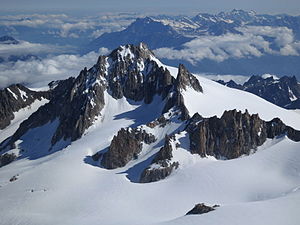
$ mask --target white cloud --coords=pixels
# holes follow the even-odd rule
[[[85,30],[94,28],[96,24],[94,22],[88,21],[79,21],[81,22],[71,23],[66,23],[62,24],[60,30],[61,28],[61,34],[60,32],[61,37],[65,37],[72,36],[72,34],[74,38],[74,33],[71,33],[72,30],[76,30],[83,31]]]
[[[292,30],[285,27],[252,26],[248,26],[239,29],[243,34],[227,34],[220,36],[203,36],[195,39],[183,45],[183,48],[179,50],[172,48],[164,48],[156,49],[155,52],[159,58],[186,60],[193,64],[203,59],[209,59],[220,62],[230,58],[260,57],[265,54],[290,55],[299,55],[300,46],[299,42],[295,41]],[[273,39],[279,50],[275,50],[271,48],[272,42],[268,39],[266,37]]]
[[[63,51],[63,48],[58,46],[41,44],[36,43],[32,43],[24,41],[22,41],[18,44],[0,44],[0,57],[5,58],[10,56],[13,55],[17,56],[22,55],[26,55],[30,54],[35,55],[45,54],[52,53],[58,53]]]
[[[99,56],[107,53],[109,49],[101,48],[98,53],[92,52],[82,56],[76,55],[61,55],[48,58],[41,60],[24,61],[20,61],[13,63],[0,64],[0,88],[3,88],[15,83],[23,83],[31,87],[35,87],[46,86],[51,80],[65,79],[71,76],[77,76],[84,67],[88,68],[95,64]]]
[[[68,37],[74,38],[78,38],[79,36],[78,32],[84,32],[89,30],[91,38],[95,38],[99,36],[105,32],[109,32],[118,31],[124,29],[132,22],[138,17],[142,17],[142,14],[128,13],[102,13],[98,15],[79,17],[62,14],[32,14],[12,15],[0,16],[0,24],[8,27],[12,29],[17,26],[23,26],[37,28],[49,28],[51,32],[55,32],[52,29],[56,30],[58,35],[65,38]],[[95,32],[91,31],[94,30]]]
[[[294,41],[294,37],[293,32],[292,30],[286,27],[280,27],[260,26],[247,26],[239,29],[244,35],[262,36],[266,36],[275,38],[275,42],[279,47],[286,46],[286,45],[291,43]]]
[[[62,14],[22,14],[20,15],[10,15],[0,16],[0,25],[11,26],[22,26],[35,27],[44,25],[47,26],[54,26],[58,24],[62,24],[63,22],[64,21],[69,19],[68,15]]]

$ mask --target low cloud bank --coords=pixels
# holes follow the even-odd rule
[[[174,60],[186,60],[193,64],[194,64],[203,59],[208,59],[220,62],[230,58],[236,58],[259,57],[267,54],[289,56],[299,56],[300,48],[300,42],[294,39],[293,31],[285,27],[254,26],[253,26],[248,26],[238,29],[243,34],[227,34],[220,36],[202,36],[184,44],[182,49],[164,48],[156,49],[155,52],[158,57]]]
[[[22,83],[30,87],[37,87],[46,86],[50,81],[55,80],[65,79],[72,76],[76,77],[83,68],[86,67],[88,68],[95,64],[97,60],[99,55],[104,55],[108,53],[108,49],[102,48],[97,52],[91,52],[87,54],[82,56],[76,55],[60,55],[46,58],[42,60],[18,61],[15,63],[4,63],[0,64],[0,88],[4,88],[12,84],[18,83]]]

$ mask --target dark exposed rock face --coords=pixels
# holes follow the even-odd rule
[[[300,140],[300,131],[296,130],[291,127],[287,126],[278,118],[275,118],[270,121],[266,122],[267,131],[267,137],[272,139],[276,137],[277,136],[283,135],[287,135],[288,138],[294,141],[299,142]]]
[[[174,86],[172,93],[172,95],[168,100],[164,108],[163,113],[167,112],[168,111],[173,107],[174,107],[178,108],[181,112],[181,118],[182,120],[186,120],[190,118],[189,113],[186,107],[185,106],[183,97],[181,93],[182,90],[186,90],[188,86],[198,92],[203,92],[203,90],[199,82],[196,78],[196,77],[191,74],[181,63],[179,66],[177,78],[176,78]]]
[[[170,122],[170,120],[165,118],[162,114],[160,117],[155,120],[150,122],[146,124],[148,127],[153,128],[157,126],[163,127],[167,126],[165,125]]]
[[[203,90],[199,82],[196,78],[196,77],[191,74],[184,66],[185,65],[181,64],[179,66],[178,73],[176,81],[176,85],[178,89],[182,89],[186,90],[187,87],[190,87],[194,89],[195,91],[199,92],[203,92]]]
[[[166,136],[164,145],[156,155],[151,164],[155,164],[159,167],[156,167],[152,168],[151,166],[145,169],[142,173],[140,178],[140,182],[142,183],[146,183],[158,181],[163,179],[170,175],[173,170],[178,168],[179,164],[178,162],[170,162],[173,156],[172,153],[173,150],[170,137]]]
[[[186,215],[191,215],[208,213],[209,212],[215,210],[215,208],[219,207],[219,205],[215,205],[211,207],[212,206],[207,206],[203,203],[199,203],[201,204],[196,204],[193,209],[191,209],[188,213],[187,211]]]
[[[156,62],[150,59],[155,56],[147,47],[147,46],[141,43],[139,46],[128,45],[124,47],[120,47],[112,52],[109,56],[111,63],[108,76],[107,76],[109,87],[112,92],[112,96],[118,100],[124,96],[135,101],[140,101],[144,100],[145,104],[151,103],[154,95],[158,94],[165,98],[173,83],[174,83],[174,79],[168,70],[162,67],[159,67]]]
[[[265,142],[267,138],[273,138],[280,135],[286,134],[291,139],[295,141],[300,141],[300,132],[295,130],[292,128],[283,124],[281,120],[277,118],[267,122],[261,120],[257,114],[251,115],[248,112],[242,113],[235,110],[225,111],[221,118],[217,118],[216,116],[206,119],[199,117],[199,121],[197,123],[194,115],[192,122],[187,126],[186,130],[188,131],[190,140],[190,147],[191,153],[200,155],[203,157],[210,155],[219,158],[233,159],[245,154],[247,155]]]
[[[272,77],[264,78],[260,76],[252,76],[249,80],[242,85],[238,85],[233,81],[226,82],[222,81],[217,81],[220,83],[229,87],[247,91],[254,94],[259,96],[272,103],[284,108],[291,109],[300,109],[300,85],[297,80],[295,76],[291,77],[284,76],[279,79],[275,79]]]
[[[143,130],[137,128],[133,129],[129,128],[125,129],[123,127],[113,139],[110,146],[108,151],[103,155],[102,164],[105,168],[109,169],[113,169],[124,166],[131,160],[137,157],[139,153],[140,153],[142,149],[143,143],[149,144],[155,142],[155,136],[151,134],[147,133]]]
[[[13,161],[17,158],[15,154],[13,153],[4,153],[6,154],[0,155],[0,167],[7,165]]]
[[[16,112],[23,108],[24,108],[30,105],[36,100],[42,100],[40,99],[45,98],[49,99],[50,97],[50,93],[48,92],[39,92],[33,91],[19,84],[15,84],[17,85],[12,85],[2,90],[0,90],[0,129],[3,129],[9,125],[12,119],[13,121],[14,117],[14,112]]]

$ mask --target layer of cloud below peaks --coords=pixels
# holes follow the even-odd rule
[[[66,49],[66,47],[59,46],[53,45],[49,45],[36,43],[32,43],[24,41],[22,41],[18,44],[8,44],[10,45],[4,44],[0,44],[0,57],[2,58],[6,58],[13,55],[15,56],[26,55],[39,55],[43,54],[60,53],[64,52]]]
[[[220,36],[205,36],[197,38],[183,45],[183,48],[179,50],[172,48],[164,48],[156,49],[155,52],[158,57],[174,60],[186,60],[193,64],[194,64],[203,59],[208,59],[220,62],[230,58],[260,57],[266,54],[289,56],[287,55],[297,56],[299,55],[300,47],[300,42],[295,40],[292,30],[285,27],[278,27],[274,28],[266,26],[249,26],[240,28],[241,34],[227,34]],[[273,47],[275,43],[276,48]]]
[[[142,17],[145,15],[133,13],[121,13],[99,13],[99,15],[78,17],[64,14],[26,14],[12,15],[0,16],[0,25],[3,26],[13,27],[16,26],[22,26],[34,28],[45,28],[52,29],[53,34],[64,38],[68,37],[77,38],[79,37],[77,32],[79,31],[83,32],[89,30],[89,31],[94,30],[90,37],[91,38],[95,38],[99,36],[105,32],[110,32],[117,31],[121,30],[125,28],[138,17]]]
[[[0,64],[0,88],[4,88],[12,84],[18,83],[22,83],[30,87],[40,87],[45,86],[51,81],[56,80],[65,79],[72,76],[74,77],[78,76],[79,72],[85,67],[89,68],[96,63],[99,55],[104,55],[108,53],[108,49],[102,48],[97,52],[91,52],[87,54],[82,56],[76,55],[61,55],[48,58],[42,60],[20,61],[13,63],[8,63]]]

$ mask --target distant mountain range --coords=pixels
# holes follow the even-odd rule
[[[181,16],[169,16],[165,15],[141,18],[137,19],[125,29],[121,31],[103,34],[91,42],[87,45],[83,47],[83,52],[88,52],[92,50],[97,50],[102,47],[110,49],[115,48],[121,44],[129,43],[136,44],[143,42],[147,43],[151,49],[163,49],[162,52],[170,50],[162,55],[158,54],[164,63],[174,66],[183,61],[190,67],[193,72],[205,72],[223,74],[234,74],[257,75],[267,73],[282,75],[295,75],[300,77],[300,72],[299,56],[296,46],[292,53],[289,49],[295,47],[300,39],[300,16],[258,14],[252,11],[234,10],[230,12],[222,12],[216,15],[204,13],[201,13],[193,17]],[[287,29],[281,32],[293,32],[288,38],[295,42],[285,47],[286,42],[291,40],[282,41],[275,37],[278,28]],[[231,39],[232,43],[237,43],[236,47],[232,46],[228,48],[228,43],[222,43],[221,35],[240,35],[238,36],[226,36],[225,41]],[[201,44],[201,40],[205,48],[205,42],[216,43],[217,49],[211,43],[209,49],[197,49],[197,45]],[[247,46],[243,45],[243,38],[252,38],[254,43]],[[208,37],[208,39],[200,39],[197,43],[190,41]],[[191,55],[194,57],[192,61],[188,59]],[[183,51],[189,46],[188,51]],[[214,37],[220,37],[216,41]],[[213,60],[211,55],[216,56]],[[224,54],[229,56],[223,58]],[[197,58],[198,53],[201,57]]]
[[[73,19],[69,17],[58,17],[59,24],[52,25],[30,26],[31,23],[37,23],[46,18],[36,20],[32,19],[33,15],[15,21],[9,19],[0,26],[0,35],[8,34],[18,39],[28,41],[32,43],[53,44],[64,47],[64,53],[72,54],[76,53],[85,54],[91,51],[97,51],[101,48],[107,48],[111,50],[127,43],[138,44],[144,41],[158,55],[165,64],[175,66],[183,62],[195,73],[201,72],[219,74],[246,75],[260,75],[265,73],[300,77],[299,51],[300,28],[300,16],[293,16],[282,14],[276,15],[258,14],[253,11],[233,10],[229,12],[221,12],[217,14],[200,13],[194,16],[179,16],[163,15],[143,17],[139,15],[118,15],[119,19],[111,20],[107,17],[94,18]],[[9,61],[26,60],[33,56],[13,57]],[[61,48],[56,54],[62,54]],[[1,61],[5,61],[0,53]],[[37,54],[36,57],[44,57]]]
[[[248,81],[241,85],[236,83],[232,80],[225,82],[221,80],[216,81],[228,87],[234,88],[242,90],[247,91],[263,98],[270,102],[282,107],[289,109],[300,109],[300,84],[295,77],[289,77],[285,76],[280,78],[277,78],[273,76],[264,77],[258,76],[252,76]]]
[[[191,18],[184,16],[165,16],[167,15],[139,18],[131,24],[123,31],[110,33],[105,33],[90,43],[90,47],[95,49],[101,47],[114,48],[118,46],[118,44],[124,44],[125,40],[130,41],[134,44],[137,44],[142,41],[146,42],[153,49],[164,47],[177,47],[183,43],[202,35],[211,35],[216,36],[223,35],[227,33],[242,34],[237,28],[248,25],[249,26],[261,26],[282,27],[286,27],[293,30],[296,38],[300,40],[300,16],[256,14],[254,11],[233,10],[230,12],[222,12],[216,15],[204,13],[201,13]],[[159,41],[159,37],[163,39]],[[165,41],[169,39],[169,42]]]
[[[105,33],[98,38],[91,42],[85,50],[88,52],[92,50],[97,50],[101,47],[105,47],[111,49],[118,47],[119,45],[123,45],[128,43],[137,44],[141,42],[147,43],[148,46],[153,49],[157,48],[166,47],[170,47],[179,46],[193,39],[189,37],[186,37],[175,30],[172,26],[164,24],[149,17],[139,18],[131,24],[124,30],[117,32]]]

